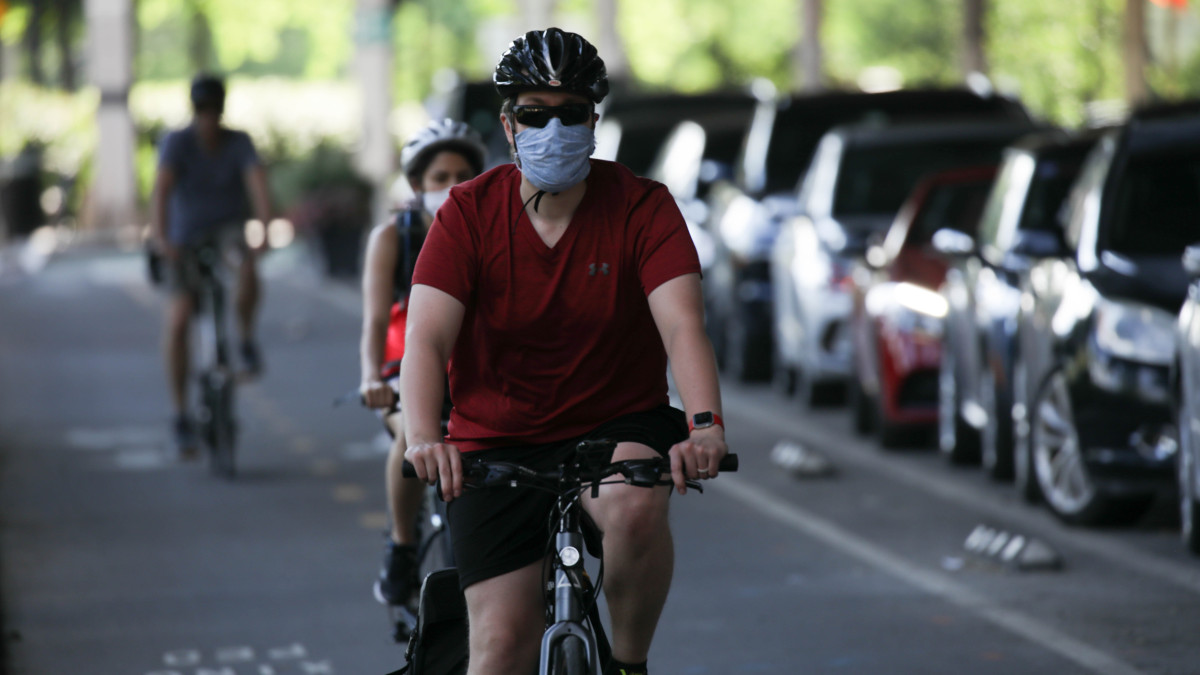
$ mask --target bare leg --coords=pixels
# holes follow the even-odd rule
[[[391,518],[391,537],[394,543],[405,545],[415,545],[415,523],[425,491],[425,484],[416,478],[403,478],[402,469],[406,446],[403,428],[403,416],[398,413],[387,416],[386,421],[394,436],[387,460],[385,481],[388,498],[389,514]]]
[[[257,270],[257,257],[253,252],[248,252],[243,256],[239,271],[239,276],[237,288],[236,308],[239,336],[243,342],[253,341],[255,321],[261,293],[261,286]]]
[[[627,663],[638,663],[646,660],[657,625],[666,601],[673,573],[674,553],[668,518],[669,486],[651,489],[624,485],[604,486],[598,499],[587,499],[584,504],[604,533],[605,593],[612,621],[614,658]],[[659,456],[653,449],[637,443],[621,443],[614,452],[613,461]]]
[[[177,415],[181,415],[187,411],[187,383],[189,374],[190,358],[189,342],[191,317],[193,309],[192,297],[185,293],[176,293],[171,296],[167,317],[164,346],[164,353],[172,402]]]
[[[468,675],[508,675],[530,673],[536,669],[544,625],[543,601],[541,594],[543,563],[540,561],[519,570],[471,585],[465,590],[468,612],[470,653]]]

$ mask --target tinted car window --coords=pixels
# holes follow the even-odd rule
[[[1177,255],[1188,245],[1200,240],[1200,150],[1188,148],[1186,152],[1160,152],[1132,157],[1124,168],[1116,187],[1112,216],[1105,233],[1102,248],[1129,255]]]
[[[1059,221],[1061,208],[1081,167],[1082,157],[1068,160],[1044,160],[1038,164],[1034,179],[1030,186],[1019,228],[1023,230],[1056,231],[1062,230]]]
[[[928,195],[926,203],[918,213],[911,226],[906,244],[910,246],[927,244],[931,241],[934,233],[939,229],[950,228],[972,235],[976,229],[991,186],[990,182],[978,182],[976,183],[957,183],[940,186]]]
[[[1009,153],[992,188],[992,193],[980,220],[978,240],[981,246],[995,245],[1009,191],[1015,187],[1014,182],[1023,164],[1032,160],[1025,154]]]
[[[921,178],[931,173],[956,167],[994,163],[1007,143],[993,140],[981,143],[957,140],[953,142],[928,143],[917,146],[884,146],[848,148],[844,154],[834,199],[833,214],[837,216],[895,213]]]

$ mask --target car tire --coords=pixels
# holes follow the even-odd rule
[[[938,378],[938,416],[937,437],[939,452],[949,463],[964,465],[977,463],[979,459],[979,433],[965,421],[961,414],[961,405],[953,361],[952,351],[947,343],[943,346]]]
[[[847,397],[848,383],[840,381],[814,381],[803,368],[797,370],[796,393],[801,405],[810,409],[825,408],[845,404]]]
[[[1034,504],[1041,501],[1041,492],[1032,468],[1032,461],[1030,451],[1030,411],[1032,407],[1029,402],[1028,385],[1028,367],[1024,360],[1018,355],[1014,361],[1012,385],[1013,404],[1012,412],[1014,483],[1018,494],[1025,503]]]
[[[1045,502],[1057,518],[1067,523],[1081,525],[1114,524],[1132,522],[1143,514],[1153,499],[1153,495],[1139,495],[1119,498],[1106,494],[1094,481],[1084,459],[1085,454],[1074,420],[1072,404],[1065,374],[1057,369],[1047,377],[1034,398],[1030,434],[1032,467]]]
[[[740,320],[729,321],[726,327],[725,362],[728,373],[740,382],[765,382],[772,378],[772,337],[769,311],[757,306],[747,306],[742,309]]]
[[[1012,481],[1014,472],[1013,461],[1012,416],[1011,391],[1003,391],[998,389],[994,372],[988,367],[982,375],[980,403],[987,413],[987,421],[980,435],[980,452],[982,466],[991,479],[998,481]]]
[[[1181,531],[1182,540],[1188,551],[1195,555],[1200,555],[1200,498],[1194,478],[1197,458],[1196,440],[1191,426],[1189,397],[1185,386],[1181,390],[1181,400],[1178,407],[1177,422],[1179,449],[1177,465]]]
[[[876,415],[874,402],[863,386],[856,367],[849,380],[847,396],[851,415],[853,429],[858,434],[864,436],[868,435],[876,429]]]

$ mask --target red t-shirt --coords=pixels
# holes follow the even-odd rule
[[[443,290],[463,303],[467,312],[450,363],[450,388],[454,405],[447,438],[465,451],[504,446],[537,444],[569,439],[624,414],[647,410],[667,402],[666,354],[646,297],[665,281],[700,271],[698,257],[679,210],[665,187],[612,162],[593,160],[585,194],[568,228],[552,249],[546,246],[522,209],[519,169],[505,164],[452,189],[449,200],[440,209],[417,261],[413,282]]]

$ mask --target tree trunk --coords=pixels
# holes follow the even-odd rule
[[[73,47],[72,32],[77,16],[77,0],[56,0],[56,37],[60,60],[59,68],[60,74],[60,85],[68,91],[74,92],[78,87],[76,67],[77,63]]]
[[[45,75],[42,63],[42,33],[45,12],[43,2],[31,2],[29,20],[24,37],[24,45],[28,62],[29,77],[32,83],[39,85],[45,85]]]
[[[823,64],[823,51],[821,43],[821,33],[823,6],[822,0],[801,0],[800,6],[802,38],[795,52],[795,78],[800,89],[807,91],[821,91],[824,87]]]
[[[988,68],[984,43],[986,35],[985,27],[987,6],[987,0],[965,0],[964,15],[963,68],[965,76],[974,73],[988,73]]]
[[[211,31],[207,17],[198,3],[193,0],[189,5],[190,14],[188,36],[188,53],[193,73],[208,72],[213,69],[212,44]]]
[[[1149,95],[1145,73],[1147,62],[1147,46],[1145,26],[1145,7],[1144,0],[1126,0],[1125,13],[1124,55],[1126,100],[1131,108],[1135,108],[1147,102]]]
[[[597,22],[599,33],[596,45],[600,55],[604,61],[609,77],[616,80],[627,80],[629,75],[629,65],[617,26],[618,8],[618,0],[595,0],[595,6]]]

